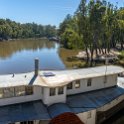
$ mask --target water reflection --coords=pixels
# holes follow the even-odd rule
[[[59,44],[45,40],[28,40],[30,41],[24,40],[26,41],[20,41],[4,42],[0,43],[0,74],[14,73],[18,73],[31,71],[34,70],[34,60],[37,56],[40,60],[40,69],[65,69],[65,66],[61,60],[61,59],[58,54],[59,50]]]
[[[5,59],[9,57],[10,57],[17,52],[20,52],[24,50],[28,50],[35,51],[39,49],[40,50],[44,48],[50,49],[54,49],[56,46],[57,45],[53,42],[50,42],[46,40],[34,40],[36,41],[32,40],[26,40],[24,41],[19,41],[5,42],[1,42],[0,45],[0,58]]]

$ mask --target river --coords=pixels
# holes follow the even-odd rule
[[[25,72],[33,71],[34,69],[34,60],[35,58],[39,58],[40,62],[40,67],[38,68],[46,70],[47,69],[54,69],[61,70],[66,68],[66,67],[61,58],[59,55],[60,50],[60,46],[58,43],[50,41],[44,40],[24,40],[22,41],[16,41],[0,42],[0,74],[1,74],[20,73]]]

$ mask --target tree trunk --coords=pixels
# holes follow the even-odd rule
[[[93,64],[93,60],[94,48],[94,44],[91,50],[91,54],[90,65],[92,68]]]
[[[123,42],[121,42],[121,50],[123,50],[124,49],[123,44]]]
[[[86,62],[88,65],[89,59],[89,54],[87,45],[86,44],[85,49],[87,57]]]

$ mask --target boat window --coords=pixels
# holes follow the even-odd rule
[[[0,89],[0,98],[3,98],[3,89]]]
[[[25,89],[26,95],[32,95],[33,93],[33,87],[31,86],[26,86]]]
[[[48,95],[53,96],[56,94],[56,92],[55,94],[56,90],[55,88],[50,88],[50,94]]]
[[[23,121],[25,122],[20,122],[20,124],[34,124],[33,121]]]
[[[87,85],[88,87],[91,86],[92,83],[92,79],[88,79],[87,81]]]
[[[64,94],[64,87],[59,87],[58,89],[58,93],[59,95]]]
[[[77,80],[75,83],[75,88],[80,88],[80,80]]]
[[[14,88],[5,88],[3,89],[4,97],[4,98],[13,97],[15,93],[14,92]]]
[[[33,121],[28,121],[28,123],[26,124],[33,124]]]
[[[21,87],[15,87],[15,96],[24,96],[25,94],[25,87],[23,86],[19,86]]]
[[[68,84],[67,87],[68,90],[73,88],[73,83],[72,82]]]

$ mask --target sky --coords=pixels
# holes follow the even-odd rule
[[[71,14],[72,15],[76,10],[80,2],[80,0],[0,0],[0,18],[8,18],[17,22],[24,23],[33,22],[44,25],[49,25],[47,24],[55,25],[58,27],[61,22],[63,21],[67,14]],[[116,2],[118,2],[118,6],[124,6],[124,0],[107,0],[110,2],[114,4],[116,4]]]

